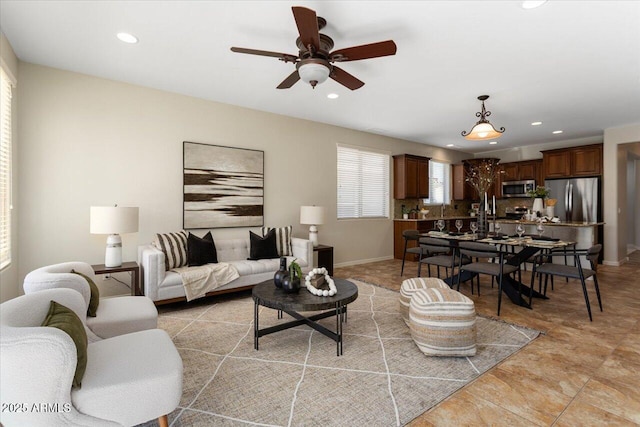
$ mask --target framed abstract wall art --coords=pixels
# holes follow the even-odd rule
[[[183,223],[184,229],[195,229],[262,226],[264,219],[263,213],[264,203],[264,151],[204,144],[184,141],[183,146]]]

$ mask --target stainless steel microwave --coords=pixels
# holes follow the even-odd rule
[[[521,181],[506,181],[502,183],[502,197],[507,198],[517,198],[528,197],[526,192],[535,190],[536,186],[535,180],[523,180]]]

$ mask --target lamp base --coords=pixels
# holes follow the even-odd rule
[[[311,225],[309,229],[309,239],[312,243],[315,248],[319,245],[318,240],[318,231],[316,225]]]
[[[112,234],[108,236],[107,241],[105,257],[105,267],[118,267],[122,265],[122,242],[121,238],[119,234]]]

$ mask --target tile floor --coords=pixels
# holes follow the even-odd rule
[[[599,266],[598,273],[604,312],[599,311],[592,283],[588,285],[594,321],[590,323],[579,282],[556,279],[555,290],[548,290],[549,300],[535,299],[532,311],[515,305],[503,297],[500,319],[544,331],[544,335],[464,388],[413,421],[410,426],[468,425],[551,426],[611,426],[640,425],[640,250],[631,254],[631,261],[619,267]],[[413,277],[417,272],[417,262],[406,262],[404,277],[400,277],[401,262],[397,260],[386,261],[334,269],[335,277],[355,278],[398,290],[404,278]],[[474,301],[479,314],[495,317],[497,306],[497,290],[491,288],[490,278],[484,276],[481,281],[481,295],[471,295],[469,286],[463,284],[460,290]],[[522,280],[528,282],[531,273],[526,273]]]

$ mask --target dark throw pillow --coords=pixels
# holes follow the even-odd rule
[[[73,381],[73,386],[77,387],[81,387],[81,382],[86,369],[87,361],[87,351],[88,341],[86,332],[83,323],[74,311],[54,301],[51,301],[49,311],[41,326],[52,327],[58,328],[66,333],[71,337],[75,344],[77,353],[77,363]]]
[[[250,255],[248,259],[253,260],[279,258],[276,242],[276,233],[275,229],[271,229],[264,237],[262,237],[250,231]]]
[[[191,233],[189,233],[187,241],[187,250],[188,266],[198,266],[210,263],[217,263],[217,252],[211,232],[209,232],[202,238],[198,237]]]
[[[91,278],[79,272],[72,270],[71,273],[76,274],[82,277],[86,280],[89,285],[91,293],[90,300],[88,306],[87,312],[87,316],[92,317],[96,317],[99,304],[99,290],[97,286]]]

